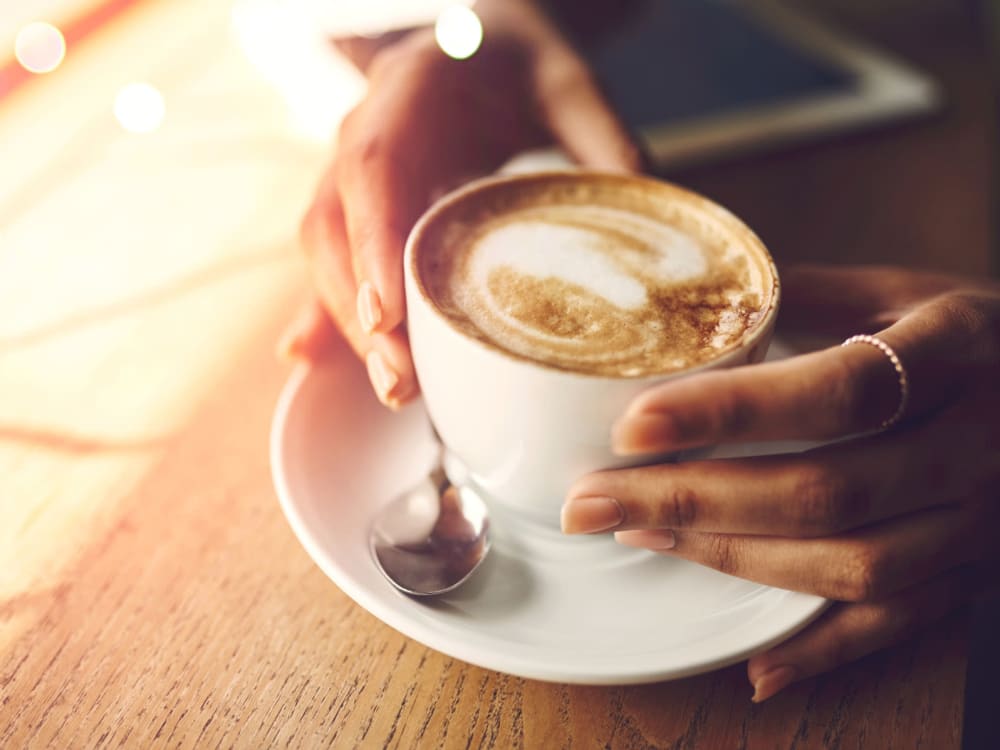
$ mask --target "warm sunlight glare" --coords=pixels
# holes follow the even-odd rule
[[[51,24],[43,22],[33,22],[20,29],[15,40],[15,55],[19,63],[29,72],[39,74],[49,73],[59,67],[65,57],[66,47],[65,40],[60,30]]]
[[[435,34],[439,47],[449,56],[456,59],[465,59],[473,55],[479,48],[483,38],[483,29],[480,19],[472,9],[462,5],[454,5],[447,8],[438,16],[435,26]]]
[[[310,142],[327,144],[341,119],[363,95],[366,84],[364,78],[348,60],[334,52],[328,37],[317,23],[293,2],[283,3],[264,3],[259,0],[240,0],[234,6],[231,14],[233,29],[247,58],[260,75],[280,93],[286,102],[292,134]],[[324,2],[323,6],[335,10],[340,7],[337,3]]]
[[[158,129],[162,123],[165,115],[165,103],[162,94],[154,87],[146,83],[132,83],[122,88],[116,97],[114,105],[114,113],[121,126],[127,131],[134,133],[149,133]]]

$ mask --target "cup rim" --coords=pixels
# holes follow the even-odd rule
[[[661,381],[670,377],[683,376],[717,367],[719,363],[739,352],[753,349],[760,340],[770,335],[780,306],[781,284],[775,262],[765,244],[751,228],[732,212],[705,196],[671,182],[650,176],[584,169],[553,169],[526,173],[491,175],[475,179],[445,194],[430,205],[413,226],[404,244],[404,275],[420,295],[421,300],[450,331],[478,349],[509,363],[575,379],[594,381],[626,382]],[[746,237],[746,242],[760,253],[770,274],[771,284],[766,311],[757,324],[738,341],[697,365],[683,369],[638,375],[610,375],[575,371],[513,354],[498,345],[491,345],[465,332],[442,312],[427,289],[418,269],[416,249],[420,239],[439,216],[456,204],[465,200],[471,195],[489,190],[503,184],[531,182],[567,178],[576,178],[646,184],[657,190],[669,192],[704,211],[711,217]]]

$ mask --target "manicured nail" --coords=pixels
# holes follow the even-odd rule
[[[301,357],[305,337],[309,327],[309,321],[305,315],[300,315],[287,326],[281,335],[276,345],[276,353],[279,358],[286,361],[292,361]]]
[[[357,315],[362,328],[369,335],[373,333],[382,320],[382,309],[380,297],[373,284],[366,280],[359,285],[357,297]]]
[[[754,686],[754,693],[751,699],[753,703],[759,703],[771,697],[792,683],[798,675],[798,671],[795,667],[786,665],[774,666],[756,679]]]
[[[399,377],[382,353],[372,349],[366,357],[366,365],[369,378],[380,401],[387,405],[391,406],[394,399],[393,391],[399,381]]]
[[[398,411],[408,404],[416,396],[417,390],[416,386],[412,384],[409,388],[403,389],[400,387],[400,383],[398,383],[382,403],[394,411]]]
[[[297,358],[300,345],[300,339],[301,335],[299,331],[292,328],[289,328],[281,335],[275,349],[278,358],[284,361],[292,361]]]
[[[604,497],[582,497],[570,500],[563,505],[561,516],[562,532],[569,534],[594,533],[609,530],[621,524],[625,517],[624,510],[618,501],[612,498]]]
[[[676,546],[676,539],[674,533],[669,530],[630,530],[615,532],[615,541],[625,546],[640,548],[656,551],[670,550]]]
[[[674,447],[678,441],[674,421],[663,415],[647,414],[628,415],[620,419],[613,425],[611,439],[613,452],[619,455],[633,455],[663,452]]]

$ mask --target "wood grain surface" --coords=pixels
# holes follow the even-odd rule
[[[24,87],[0,105],[0,445],[0,748],[228,747],[956,748],[961,735],[967,625],[961,614],[896,647],[797,686],[755,707],[743,665],[671,683],[617,688],[551,685],[494,673],[444,657],[396,633],[353,603],[314,566],[283,519],[270,480],[266,440],[276,397],[289,369],[271,354],[280,328],[305,293],[295,225],[325,158],[324,147],[288,137],[287,104],[262,82],[230,36],[228,6],[194,0],[147,0],[68,57],[64,76]],[[990,123],[983,83],[969,79],[979,54],[973,29],[959,10],[928,2],[893,24],[850,2],[826,2],[827,13],[923,62],[941,77],[952,97],[949,111],[924,123],[683,173],[684,180],[734,207],[787,255],[903,261],[980,273],[988,266]],[[169,115],[161,131],[140,139],[119,131],[108,106],[117,87],[133,79],[149,79],[166,94]],[[940,45],[918,45],[928,19]]]

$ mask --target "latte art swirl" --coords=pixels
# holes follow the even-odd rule
[[[510,354],[553,367],[595,375],[635,377],[689,368],[713,358],[738,343],[760,318],[769,290],[762,260],[747,251],[735,237],[703,224],[701,214],[656,201],[656,196],[613,193],[597,196],[554,186],[538,195],[505,196],[496,204],[483,203],[475,214],[450,217],[421,260],[421,275],[432,299],[458,329]]]

